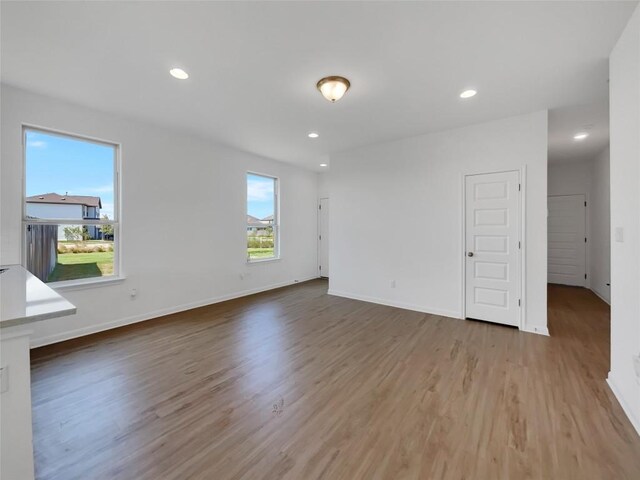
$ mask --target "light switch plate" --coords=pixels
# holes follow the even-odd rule
[[[615,241],[620,243],[624,242],[624,229],[621,227],[616,227],[615,230]]]

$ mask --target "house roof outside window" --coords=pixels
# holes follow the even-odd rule
[[[26,198],[27,203],[63,204],[82,205],[89,207],[95,207],[102,208],[100,197],[92,196],[62,195],[55,193],[47,193],[45,194],[31,196]]]
[[[247,215],[247,226],[252,227],[261,228],[265,228],[269,226],[273,223],[273,215],[270,215],[262,219],[256,217],[251,215]]]

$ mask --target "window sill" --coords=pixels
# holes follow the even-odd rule
[[[80,290],[104,286],[107,286],[123,282],[127,278],[123,276],[111,276],[107,278],[102,278],[88,279],[64,281],[48,283],[47,285],[51,288],[57,291],[60,290],[65,291]]]
[[[258,259],[250,260],[248,258],[247,263],[249,265],[254,264],[267,263],[280,261],[282,259],[279,257],[271,257],[269,258]]]

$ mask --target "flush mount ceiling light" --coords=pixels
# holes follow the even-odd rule
[[[581,132],[574,135],[573,139],[578,141],[583,140],[588,137],[589,134],[585,132]]]
[[[469,89],[460,93],[460,98],[466,99],[475,96],[477,93],[477,91],[473,89]]]
[[[172,68],[169,72],[173,77],[181,80],[185,80],[189,78],[189,77],[188,73],[183,70],[179,68]]]
[[[308,135],[308,137],[314,139],[314,138],[318,138],[319,136],[319,134],[315,132],[310,132]]]
[[[348,79],[338,76],[330,76],[321,79],[317,83],[317,88],[326,99],[333,103],[342,98],[343,96],[350,87],[350,83]]]
[[[326,167],[329,165],[325,163],[321,163],[320,166],[322,167]]]

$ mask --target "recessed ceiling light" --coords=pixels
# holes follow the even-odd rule
[[[574,140],[583,140],[588,137],[589,134],[585,132],[582,132],[575,135],[573,136]]]
[[[310,132],[308,135],[309,138],[318,138],[319,136],[319,134],[315,132]]]
[[[189,77],[188,73],[183,70],[179,68],[172,68],[169,72],[173,77],[181,80],[185,80],[189,78]]]
[[[477,93],[477,91],[473,89],[469,89],[460,93],[460,98],[467,99],[465,98],[470,98],[476,95]]]
[[[326,167],[329,165],[325,163],[321,163],[320,166],[322,167]]]

